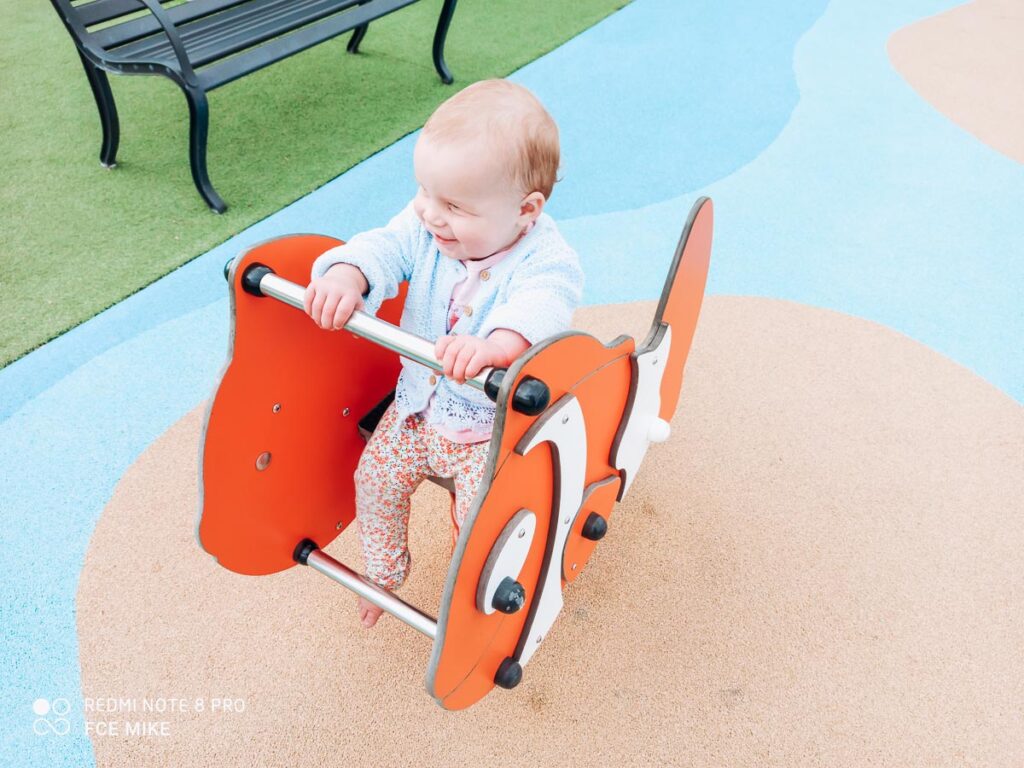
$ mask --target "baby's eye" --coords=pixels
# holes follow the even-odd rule
[[[448,206],[449,210],[453,211],[457,211],[462,210],[456,204],[452,203],[448,203]]]

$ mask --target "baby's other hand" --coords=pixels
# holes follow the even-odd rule
[[[443,363],[443,374],[461,384],[468,378],[473,378],[483,369],[490,366],[498,366],[507,364],[505,350],[493,341],[469,335],[447,335],[438,339],[435,345],[435,356]]]
[[[363,295],[367,283],[358,269],[346,264],[338,264],[328,270],[324,276],[312,279],[304,294],[304,309],[318,326],[327,330],[337,330],[343,328],[355,310],[363,308]]]

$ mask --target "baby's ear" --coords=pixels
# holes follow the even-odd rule
[[[526,196],[521,203],[520,215],[528,220],[534,220],[540,215],[546,202],[545,196],[540,191],[535,191]]]

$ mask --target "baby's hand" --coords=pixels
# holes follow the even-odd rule
[[[304,307],[306,312],[319,327],[328,330],[337,330],[343,328],[355,310],[361,308],[364,304],[362,296],[368,286],[360,270],[348,264],[336,264],[329,269],[323,277],[315,278],[309,283],[304,296]]]
[[[443,374],[462,384],[468,378],[473,378],[486,367],[507,365],[507,351],[492,340],[468,335],[447,335],[438,339],[435,346],[435,355],[443,364]]]

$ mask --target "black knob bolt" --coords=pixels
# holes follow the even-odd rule
[[[499,686],[506,689],[511,689],[517,686],[521,682],[523,673],[521,665],[517,661],[507,656],[501,663],[495,676],[494,683]]]
[[[586,520],[582,529],[582,536],[588,540],[597,541],[603,538],[607,532],[608,527],[607,522],[601,515],[591,512]]]
[[[497,610],[510,615],[520,610],[525,605],[526,593],[524,587],[518,582],[509,577],[505,577],[499,585],[492,600],[492,606]]]
[[[538,415],[546,409],[550,402],[550,390],[544,382],[526,375],[519,383],[512,397],[512,410],[527,415]],[[495,368],[491,371],[485,382],[484,392],[491,400],[496,402],[499,390],[508,369]]]
[[[300,541],[293,552],[293,559],[297,562],[303,565],[307,565],[308,557],[311,553],[319,548],[317,544],[312,540],[307,538]]]
[[[550,391],[547,385],[542,381],[526,375],[519,383],[513,396],[513,410],[520,413],[531,416],[540,414],[547,408],[550,402]]]
[[[264,296],[260,288],[260,283],[263,277],[269,274],[274,274],[273,270],[261,264],[251,264],[246,268],[241,282],[243,290],[248,293],[255,296],[260,297]]]
[[[496,402],[498,395],[500,386],[507,372],[507,369],[501,368],[495,368],[489,374],[485,381],[484,391],[490,400]]]

